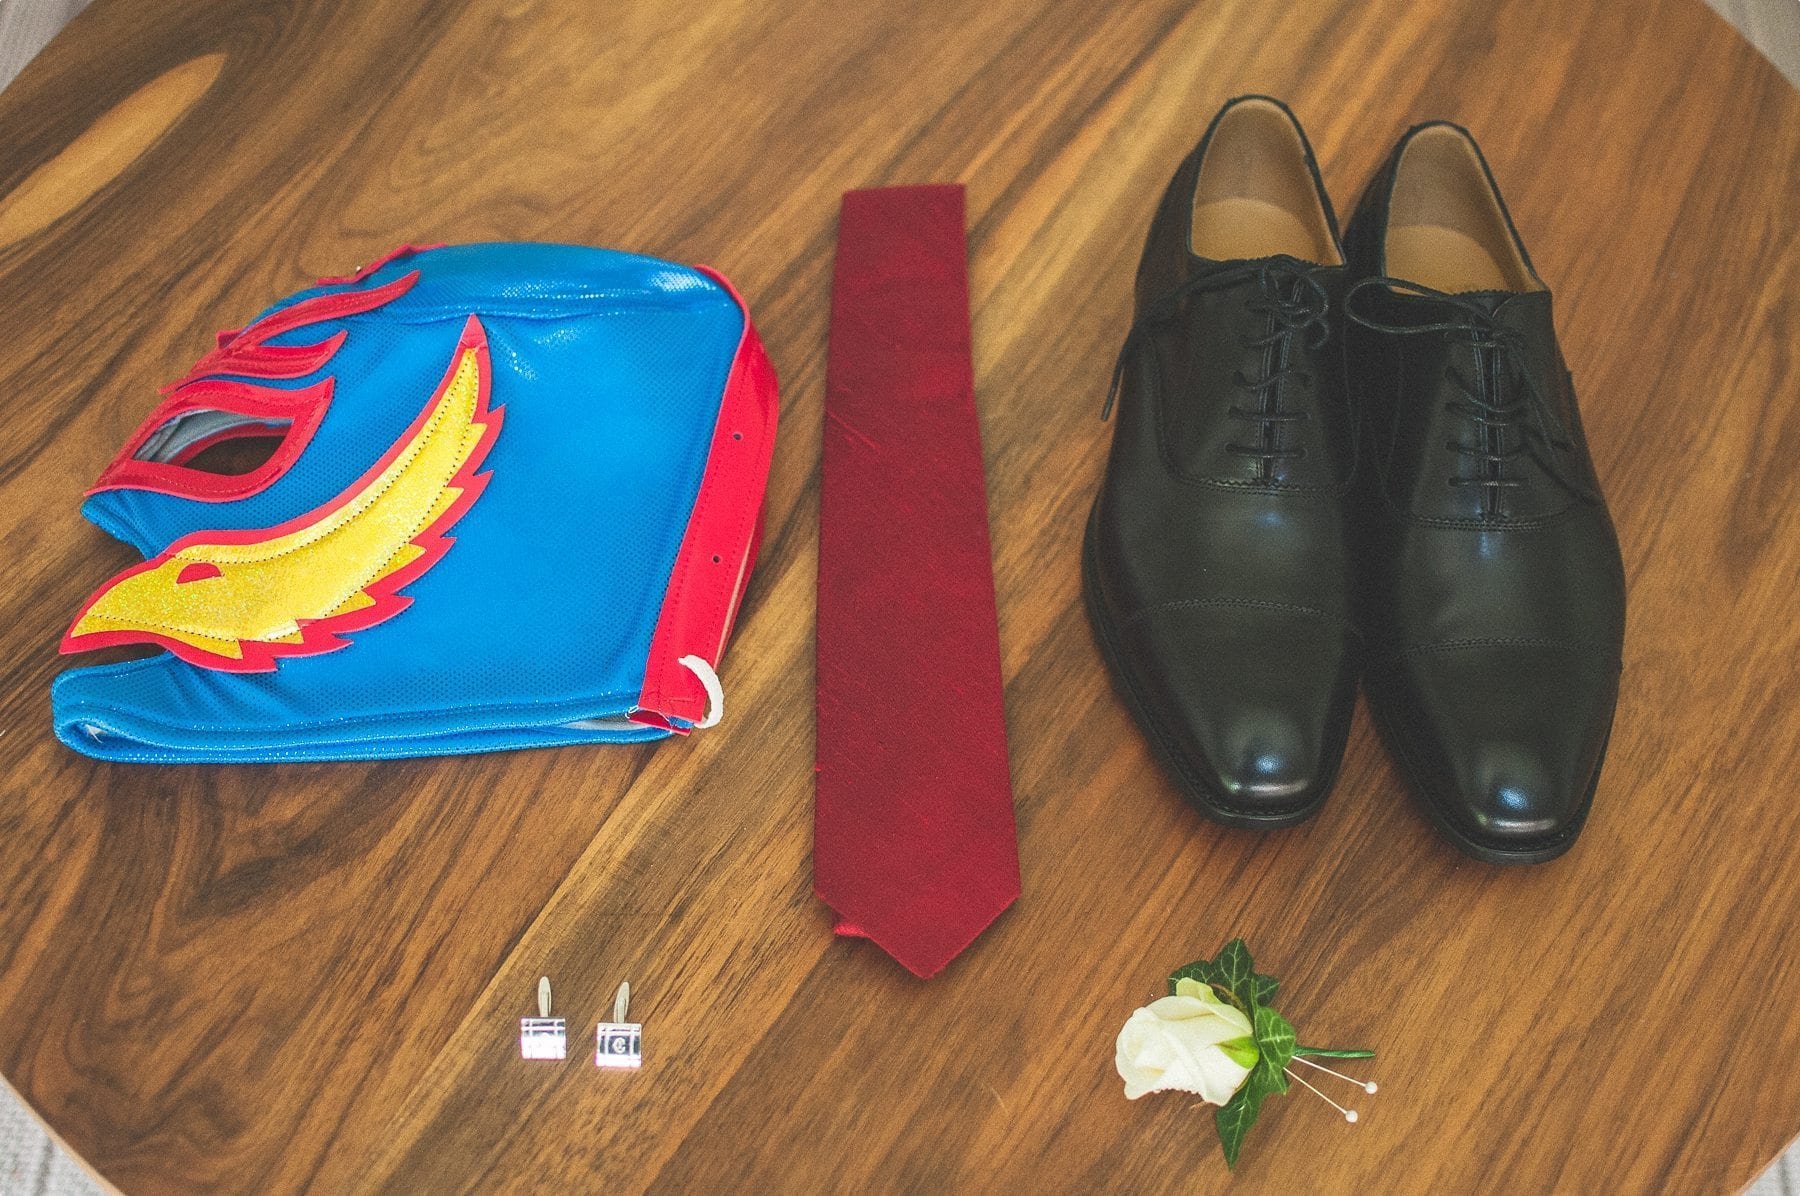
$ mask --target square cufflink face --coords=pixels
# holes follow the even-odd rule
[[[625,1023],[599,1023],[596,1032],[596,1066],[603,1068],[632,1069],[640,1068],[642,1062],[641,1045],[641,1024]]]
[[[521,1018],[520,1027],[520,1051],[523,1059],[561,1060],[566,1057],[566,1028],[564,1018]]]

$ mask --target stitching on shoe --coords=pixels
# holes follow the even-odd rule
[[[1224,608],[1252,609],[1305,616],[1345,630],[1360,639],[1362,634],[1351,620],[1311,607],[1266,600],[1223,598],[1195,598],[1163,601],[1146,607],[1119,621],[1120,631],[1156,615],[1193,609]]]
[[[1493,647],[1520,647],[1555,648],[1592,655],[1609,656],[1618,662],[1618,655],[1612,645],[1595,641],[1572,640],[1542,637],[1473,637],[1460,639],[1415,644],[1382,657],[1379,663],[1392,663],[1424,654]]]

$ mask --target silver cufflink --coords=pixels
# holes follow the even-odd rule
[[[551,1016],[551,986],[548,977],[540,977],[537,994],[539,1016],[520,1019],[520,1050],[522,1058],[530,1060],[563,1060],[566,1056],[566,1028],[564,1019]]]
[[[596,1066],[601,1068],[632,1069],[640,1068],[642,1061],[642,1025],[626,1022],[629,1012],[630,987],[628,982],[622,982],[616,993],[612,1021],[599,1023],[596,1030]]]

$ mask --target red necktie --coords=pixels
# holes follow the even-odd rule
[[[920,186],[854,191],[843,196],[833,290],[823,445],[818,590],[815,892],[838,914],[837,933],[870,938],[921,978],[933,975],[973,941],[1020,893],[979,425],[974,408],[962,187]]]

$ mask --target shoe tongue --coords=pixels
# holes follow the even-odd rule
[[[1295,279],[1310,279],[1312,284],[1323,288],[1328,304],[1339,301],[1347,284],[1348,271],[1346,266],[1325,266],[1283,254],[1251,259],[1217,260],[1189,254],[1189,279],[1207,290],[1253,299],[1262,295],[1266,279],[1273,279],[1281,291],[1290,291]],[[1308,285],[1300,283],[1300,290],[1305,291]]]

